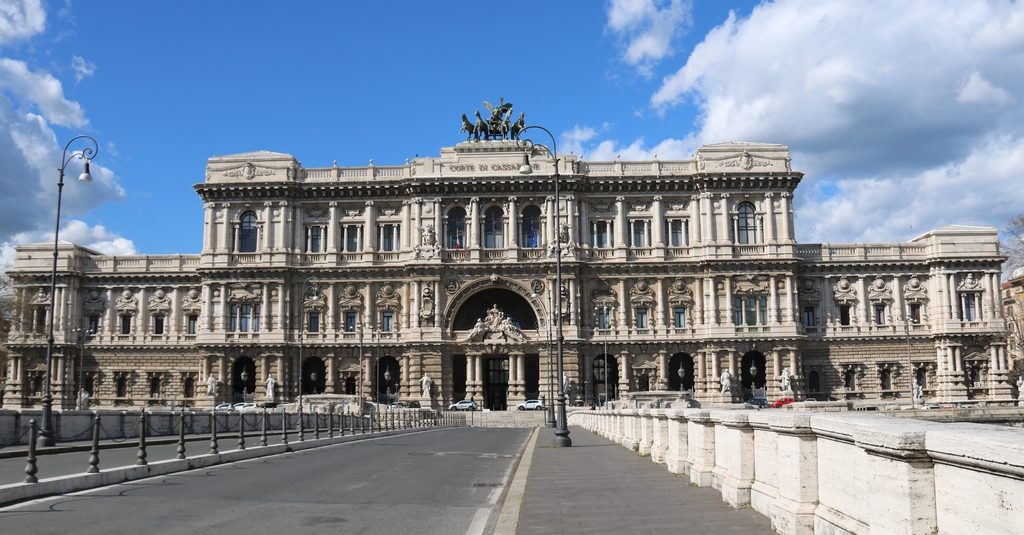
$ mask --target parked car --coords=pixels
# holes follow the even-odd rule
[[[401,401],[396,404],[397,407],[402,408],[420,408],[420,403],[417,401]]]
[[[237,403],[233,406],[235,411],[254,411],[259,408],[256,403],[248,402],[241,403]]]
[[[766,398],[754,398],[748,402],[749,404],[759,408],[765,408],[770,406],[770,404]]]
[[[540,400],[533,399],[535,400],[528,400],[517,405],[517,410],[523,411],[528,410],[544,410],[545,408],[543,402]]]
[[[771,403],[771,408],[780,408],[786,405],[794,403],[795,399],[791,397],[783,397],[785,398],[780,398]]]
[[[476,405],[474,401],[470,400],[462,400],[449,406],[447,410],[470,411],[476,411]]]
[[[223,412],[229,412],[234,410],[234,405],[230,403],[224,403],[217,405],[214,409],[214,411]]]

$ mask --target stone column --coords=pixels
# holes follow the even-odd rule
[[[767,244],[776,244],[775,231],[775,221],[774,199],[773,201],[774,194],[770,192],[765,194],[764,204],[765,202],[765,212],[764,225],[765,239]]]
[[[664,234],[664,221],[663,198],[660,194],[653,197],[652,209],[653,217],[652,225],[653,237],[652,242],[654,247],[663,249],[665,247]]]
[[[948,318],[952,320],[958,320],[958,297],[956,289],[956,280],[954,274],[948,274],[947,290],[949,299],[948,300],[950,309]]]
[[[330,202],[329,205],[329,226],[327,230],[327,235],[325,238],[327,242],[326,253],[337,253],[340,233],[338,209],[337,208],[337,202]]]
[[[702,240],[703,219],[701,216],[701,211],[703,196],[703,194],[698,194],[690,197],[688,209],[690,216],[689,220],[691,224],[694,234],[690,243],[694,245],[699,245]]]
[[[776,275],[771,275],[769,278],[770,291],[768,320],[770,325],[775,326],[779,324],[779,299]]]
[[[480,242],[481,226],[479,203],[479,198],[474,197],[470,199],[470,212],[469,216],[470,220],[467,226],[467,231],[470,249],[479,249],[481,246]]]
[[[733,292],[733,281],[731,276],[727,276],[724,278],[725,292],[725,314],[724,323],[727,325],[734,325],[735,327],[739,327],[742,325],[735,323],[735,314]]]
[[[404,252],[411,249],[411,238],[415,235],[419,235],[414,232],[411,222],[411,201],[407,200],[402,200],[402,226],[400,230],[400,250]]]
[[[792,232],[793,226],[792,216],[793,217],[790,206],[790,198],[792,194],[788,192],[782,192],[780,195],[780,207],[782,214],[782,235],[779,241],[783,243],[794,243]]]
[[[518,218],[517,197],[513,196],[508,198],[507,209],[508,216],[507,243],[506,245],[508,249],[513,250],[518,248]]]
[[[668,360],[667,355],[665,350],[660,350],[657,354],[656,360],[658,368],[658,377],[656,385],[650,385],[652,390],[664,391],[668,389],[668,369],[667,362]]]
[[[616,199],[616,215],[614,244],[616,249],[624,252],[626,245],[626,237],[628,233],[627,207],[625,197],[619,195]]]
[[[227,203],[222,203],[219,205],[221,218],[220,219],[219,228],[220,238],[218,244],[219,253],[227,253],[238,248],[234,249],[228,244],[232,243],[230,236],[231,223],[230,219],[229,210],[230,205]]]
[[[872,316],[870,308],[871,304],[868,299],[866,278],[862,276],[857,279],[856,284],[859,302],[856,308],[858,317],[858,324],[862,327],[867,326],[872,324]]]
[[[563,195],[562,197],[566,207],[565,220],[569,227],[569,240],[575,243],[579,242],[577,235],[577,223],[575,215],[577,214],[576,206],[577,204],[576,199],[574,195]]]
[[[365,201],[364,222],[363,253],[373,253],[376,246],[375,242],[376,238],[376,221],[374,205],[374,201]]]

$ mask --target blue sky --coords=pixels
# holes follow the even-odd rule
[[[92,185],[71,181],[65,189],[62,237],[110,253],[196,253],[201,249],[202,206],[191,185],[201,181],[207,157],[261,149],[292,153],[306,166],[395,165],[461,141],[459,118],[503,97],[533,123],[557,133],[560,151],[582,154],[589,159],[685,159],[701,144],[732,140],[784,143],[792,147],[794,168],[808,173],[797,194],[797,238],[803,242],[900,241],[939,225],[957,223],[996,226],[1024,209],[1019,172],[1024,167],[1024,11],[1021,2],[971,0],[886,2],[827,0],[756,2],[617,0],[606,2],[307,2],[294,5],[266,2],[49,2],[0,0],[0,261],[11,261],[13,244],[51,239],[59,152],[76,133],[90,134],[101,143]]]

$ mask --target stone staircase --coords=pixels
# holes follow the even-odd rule
[[[505,428],[527,428],[545,425],[545,411],[525,411],[512,410],[508,411],[468,411],[464,413],[467,423],[476,427]]]

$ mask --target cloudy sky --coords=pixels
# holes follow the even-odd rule
[[[581,154],[587,159],[686,159],[700,144],[734,140],[782,143],[791,147],[794,168],[807,174],[797,194],[797,232],[800,242],[902,241],[938,226],[956,223],[998,227],[1024,209],[1024,116],[1024,1],[944,0],[806,0],[752,1],[614,0],[607,3],[529,0],[508,4],[455,1],[305,2],[292,7],[276,2],[153,2],[0,0],[0,262],[11,261],[14,244],[52,239],[58,172],[65,142],[84,133],[100,143],[91,185],[77,183],[80,162],[73,159],[64,193],[61,237],[108,253],[196,253],[201,249],[202,207],[191,185],[202,181],[205,161],[210,156],[262,149],[292,153],[307,166],[397,164],[459,142],[459,118],[503,97],[533,123],[557,133],[560,152]]]

